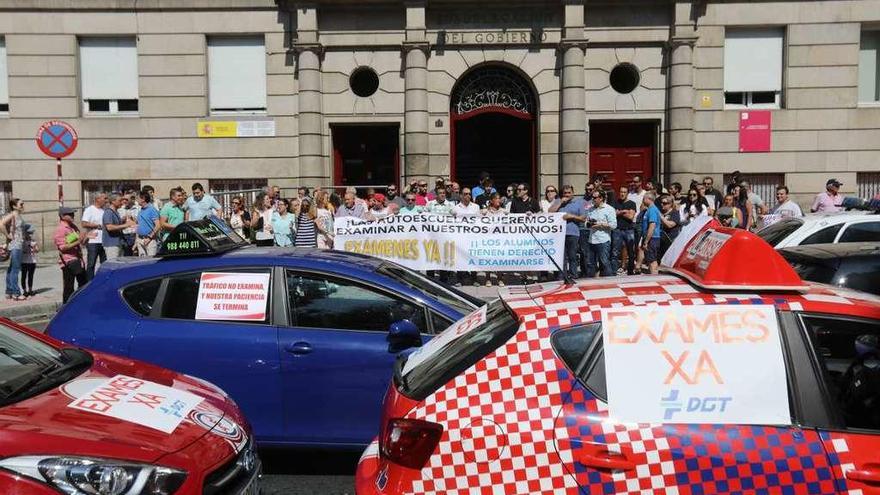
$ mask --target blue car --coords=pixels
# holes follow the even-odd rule
[[[210,381],[225,390],[245,412],[261,445],[359,448],[370,443],[397,355],[418,346],[476,307],[479,301],[451,288],[439,285],[410,269],[376,258],[337,251],[296,248],[264,248],[231,246],[213,251],[174,252],[166,247],[199,246],[198,232],[190,232],[189,241],[169,238],[164,249],[166,257],[117,259],[104,264],[90,283],[72,297],[51,322],[46,333],[76,345],[150,362]],[[266,280],[262,293],[257,284],[241,284],[228,290],[208,290],[223,286],[210,280]],[[245,318],[223,321],[224,315],[212,317],[211,309],[245,309]]]

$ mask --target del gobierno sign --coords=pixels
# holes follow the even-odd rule
[[[369,255],[390,260],[415,270],[478,271],[557,271],[551,258],[561,267],[563,262],[565,235],[565,223],[562,213],[457,216],[424,214],[399,214],[373,221],[367,221],[351,217],[336,218],[334,222],[334,249]]]

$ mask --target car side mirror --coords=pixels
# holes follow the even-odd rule
[[[421,335],[417,326],[409,320],[404,319],[395,322],[390,325],[387,337],[389,353],[397,353],[412,347],[420,347],[422,344]]]

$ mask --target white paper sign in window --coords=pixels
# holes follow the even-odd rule
[[[638,423],[745,424],[787,425],[791,423],[786,373],[775,309],[769,305],[712,305],[708,306],[660,306],[604,309],[602,315],[603,334],[609,411],[615,421]]]
[[[269,273],[234,273],[206,272],[201,275],[195,319],[200,320],[264,321],[266,318],[270,277]]]

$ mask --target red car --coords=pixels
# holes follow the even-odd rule
[[[259,494],[260,465],[249,426],[234,402],[219,389],[205,381],[140,362],[72,347],[4,319],[0,319],[0,493],[22,495],[120,495]]]
[[[399,360],[386,398],[378,438],[363,454],[356,475],[357,494],[651,494],[880,494],[880,299],[870,294],[802,281],[780,255],[755,235],[710,223],[673,245],[670,267],[658,276],[590,279],[572,285],[548,284],[504,290],[499,299],[465,317],[407,358]]]

